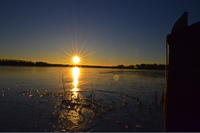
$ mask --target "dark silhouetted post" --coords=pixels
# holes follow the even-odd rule
[[[166,92],[165,109],[166,113],[165,114],[165,131],[200,131],[200,22],[194,24],[189,27],[187,23],[187,18],[188,14],[186,11],[181,17],[175,24],[170,35],[167,36],[167,41],[169,45],[169,57],[168,78]]]

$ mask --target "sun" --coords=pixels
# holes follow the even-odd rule
[[[66,60],[61,60],[69,64],[66,65],[73,66],[77,66],[81,67],[84,64],[89,64],[87,63],[92,61],[90,61],[88,56],[89,56],[97,51],[92,50],[90,46],[90,49],[86,49],[84,50],[85,43],[81,44],[83,45],[81,47],[79,43],[79,46],[78,43],[74,43],[72,40],[72,46],[70,47],[67,46],[67,50],[64,49],[57,45],[59,48],[59,49],[63,51],[66,55],[63,56],[68,59]]]
[[[79,57],[75,56],[74,58],[73,56],[73,61],[75,64],[79,63],[80,60]]]

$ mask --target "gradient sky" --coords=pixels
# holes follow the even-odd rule
[[[67,64],[71,63],[71,57],[68,55],[78,50],[82,55],[82,64],[89,65],[118,65],[122,64],[127,65],[132,65],[144,63],[165,63],[165,38],[167,34],[171,33],[171,29],[178,18],[186,11],[188,11],[189,18],[188,23],[190,25],[199,21],[200,21],[200,0],[0,0],[0,59],[19,59],[33,61],[44,61],[50,63],[56,63]]]

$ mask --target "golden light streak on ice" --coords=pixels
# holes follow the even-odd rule
[[[73,84],[74,87],[72,91],[79,91],[78,87],[77,89],[78,84],[79,70],[79,68],[78,67],[74,67],[72,71],[73,79],[74,79]]]

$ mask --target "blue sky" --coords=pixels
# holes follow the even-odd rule
[[[44,61],[50,63],[56,63],[67,64],[71,63],[71,58],[69,55],[75,54],[77,50],[82,55],[81,64],[90,65],[118,65],[122,64],[127,65],[146,63],[165,63],[165,36],[170,33],[173,26],[177,19],[186,11],[188,11],[189,18],[188,23],[190,25],[199,21],[200,21],[200,0],[0,0],[0,58],[9,59],[18,59],[36,61]]]

